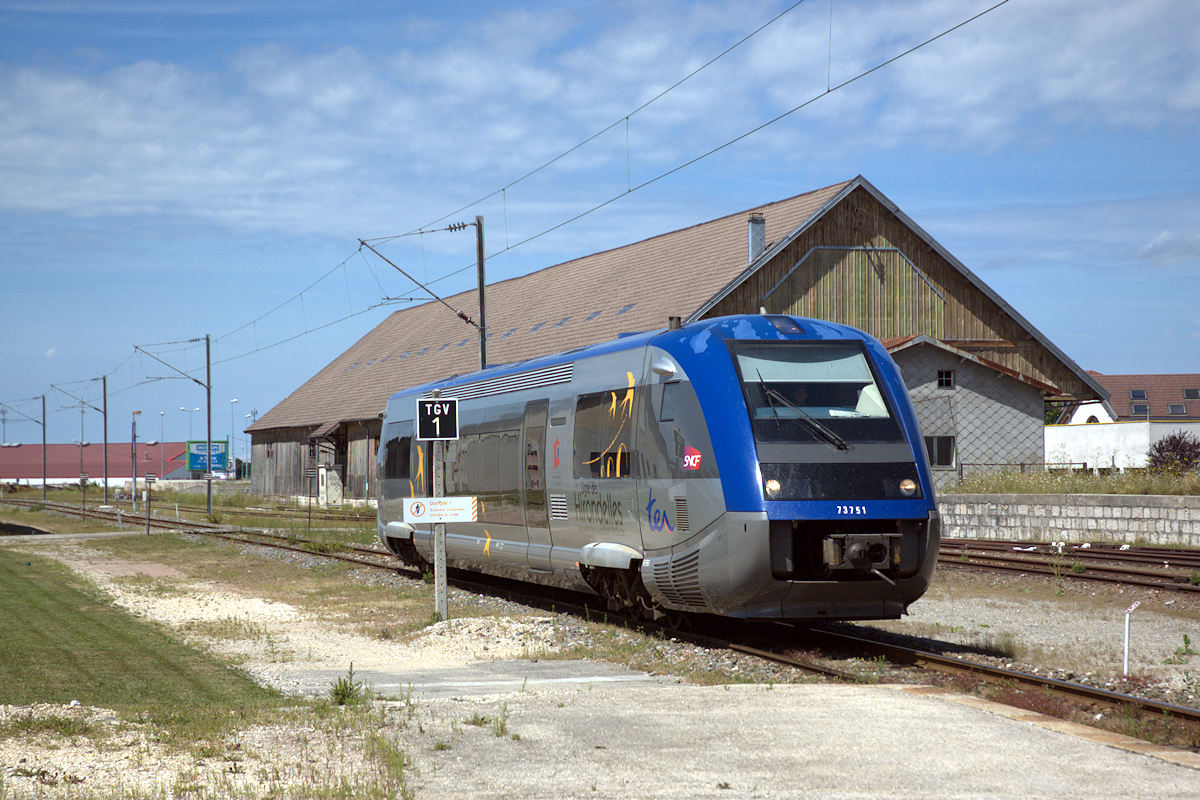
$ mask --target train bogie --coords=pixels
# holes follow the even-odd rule
[[[414,401],[434,391],[459,398],[461,438],[446,447],[444,492],[478,497],[480,521],[447,525],[447,555],[451,565],[599,593],[613,605],[656,615],[678,610],[741,617],[807,619],[896,617],[924,591],[933,570],[939,527],[927,463],[912,408],[895,366],[877,341],[851,328],[791,317],[738,316],[620,339],[590,348],[490,370],[395,394],[387,404],[378,467],[380,537],[395,553],[414,563],[431,559],[432,533],[399,523],[403,498],[431,494],[430,448],[412,437]]]

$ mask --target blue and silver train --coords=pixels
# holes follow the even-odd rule
[[[478,522],[446,524],[446,553],[449,566],[590,592],[608,599],[609,605],[653,618],[696,612],[743,618],[807,620],[896,618],[926,590],[934,570],[941,526],[921,433],[900,373],[881,343],[855,328],[812,319],[766,314],[722,317],[621,338],[581,349],[468,374],[399,392],[387,402],[378,454],[378,528],[381,541],[405,562],[422,568],[432,562],[433,526],[404,523],[404,499],[432,495],[431,447],[415,438],[416,399],[434,396],[459,398],[460,439],[444,445],[444,495],[478,497]]]

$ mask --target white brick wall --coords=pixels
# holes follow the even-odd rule
[[[961,495],[945,494],[938,497],[943,520],[943,535],[949,538],[1008,539],[1031,541],[1107,542],[1200,548],[1200,496],[1095,495]]]

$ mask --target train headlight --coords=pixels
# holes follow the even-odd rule
[[[764,483],[765,492],[768,498],[773,499],[777,497],[781,490],[781,485],[779,481],[775,479],[769,479]]]
[[[899,487],[902,494],[907,497],[911,497],[916,493],[917,485],[912,479],[905,479],[900,482]]]

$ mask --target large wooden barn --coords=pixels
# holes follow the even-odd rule
[[[612,338],[622,333],[664,328],[670,315],[687,321],[735,313],[772,312],[817,317],[856,326],[884,340],[901,367],[917,408],[933,466],[943,486],[965,469],[998,464],[1038,464],[1042,458],[1043,405],[1046,400],[1107,399],[1106,393],[1091,377],[862,176],[848,181],[487,286],[488,363],[514,362]],[[308,495],[318,473],[329,500],[373,497],[373,461],[380,433],[379,415],[389,395],[399,389],[478,368],[477,333],[435,301],[395,312],[252,425],[253,491],[265,494]],[[471,313],[478,307],[475,291],[448,298],[450,304]]]

